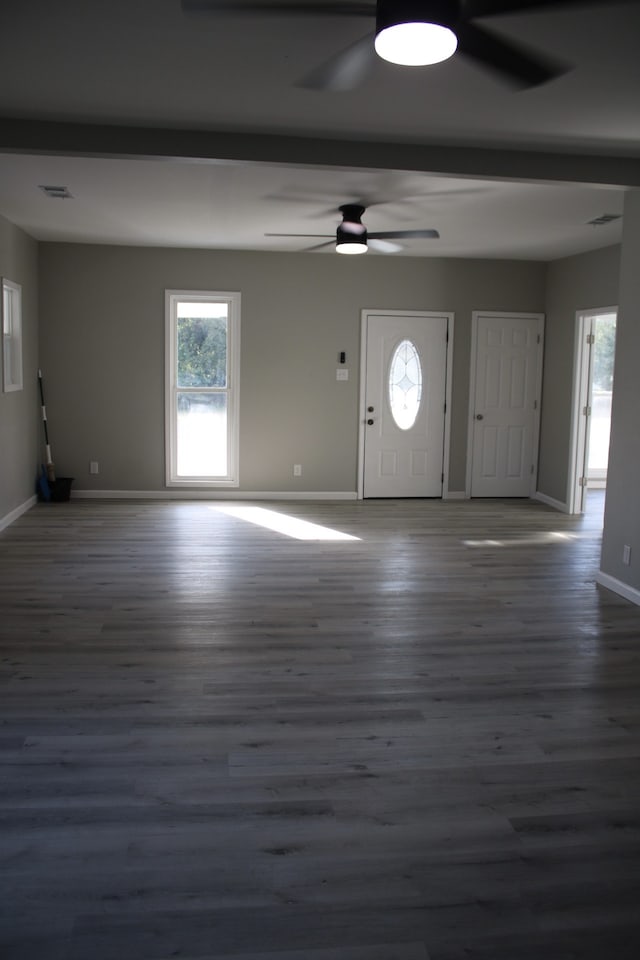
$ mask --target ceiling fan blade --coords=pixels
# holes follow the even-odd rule
[[[335,247],[335,239],[330,241],[304,248],[303,252],[312,252],[318,250],[324,249],[328,247]]]
[[[368,238],[368,243],[369,247],[382,253],[394,253],[399,252],[403,247],[399,244],[382,239]]]
[[[571,7],[604,6],[611,0],[466,0],[463,5],[464,17],[471,18],[513,13],[517,13],[529,9],[533,10],[537,9]],[[616,0],[616,3],[633,3],[637,4],[640,0]]]
[[[368,240],[375,240],[398,239],[423,238],[430,238],[435,239],[440,237],[439,231],[433,229],[418,229],[414,230],[382,231],[368,233]]]
[[[181,0],[182,9],[188,13],[202,13],[213,14],[220,13],[240,15],[262,13],[269,15],[276,14],[296,16],[303,15],[357,17],[364,16],[375,17],[376,9],[375,0],[364,0],[352,2],[302,2],[298,0],[248,0]]]
[[[459,52],[477,61],[483,66],[501,75],[504,79],[521,88],[533,87],[549,81],[570,70],[569,66],[541,55],[535,54],[520,44],[500,38],[483,27],[479,27],[472,23],[462,23],[458,30]]]
[[[309,89],[336,92],[348,91],[358,86],[374,63],[376,58],[375,50],[373,42],[374,34],[369,33],[312,71],[299,81],[296,85]]]
[[[315,238],[323,240],[324,242],[308,247],[304,247],[304,252],[314,251],[335,245],[335,234],[328,235],[326,234],[321,235],[315,234],[292,234],[270,233],[265,233],[264,237],[291,238],[305,238],[310,239]]]

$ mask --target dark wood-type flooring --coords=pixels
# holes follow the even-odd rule
[[[328,526],[360,540],[297,540],[203,502],[87,502],[38,505],[0,535],[0,960],[584,960],[636,960],[640,955],[640,608],[597,586],[601,520],[597,500],[584,521],[526,501],[386,501],[261,504],[262,508]]]

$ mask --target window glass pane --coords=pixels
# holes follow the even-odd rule
[[[21,317],[21,286],[3,278],[2,283],[2,330],[3,352],[3,388],[5,392],[22,389],[22,340]]]
[[[227,472],[227,393],[217,393],[179,392],[177,396],[177,474],[181,477],[208,477],[225,476]]]
[[[185,301],[178,303],[177,320],[178,356],[177,383],[178,387],[227,387],[227,343],[228,305],[224,303],[198,303]]]
[[[10,337],[12,333],[12,326],[11,311],[12,303],[10,290],[5,286],[3,286],[2,294],[3,296],[3,333],[6,337]]]
[[[419,411],[422,391],[422,373],[419,355],[413,343],[408,340],[403,340],[397,347],[393,354],[390,365],[389,380],[389,402],[393,418],[397,426],[401,429],[406,430],[411,428],[415,422]]]
[[[240,292],[177,291],[165,290],[166,352],[165,356],[166,444],[166,482],[168,486],[201,487],[238,487],[238,425],[240,367]]]

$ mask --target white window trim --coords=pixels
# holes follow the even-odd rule
[[[0,303],[0,328],[2,332],[2,365],[3,389],[5,393],[23,390],[22,335],[22,290],[21,285],[2,277],[2,299]],[[11,324],[11,332],[7,337],[5,333],[5,320],[4,311],[5,295],[10,302]]]
[[[165,452],[166,470],[165,485],[169,487],[192,488],[231,488],[239,486],[239,410],[240,388],[240,316],[241,296],[238,292],[201,291],[166,289],[165,294]],[[228,390],[228,402],[227,413],[228,421],[227,476],[217,478],[185,478],[177,476],[176,455],[177,395],[176,372],[177,339],[176,308],[177,302],[196,301],[228,302],[227,380]]]

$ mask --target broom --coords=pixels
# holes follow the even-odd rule
[[[55,472],[55,468],[52,457],[48,433],[48,428],[46,410],[44,398],[42,375],[40,368],[38,371],[38,377],[44,433],[45,441],[46,463],[46,477],[49,482],[54,483],[56,479]]]

